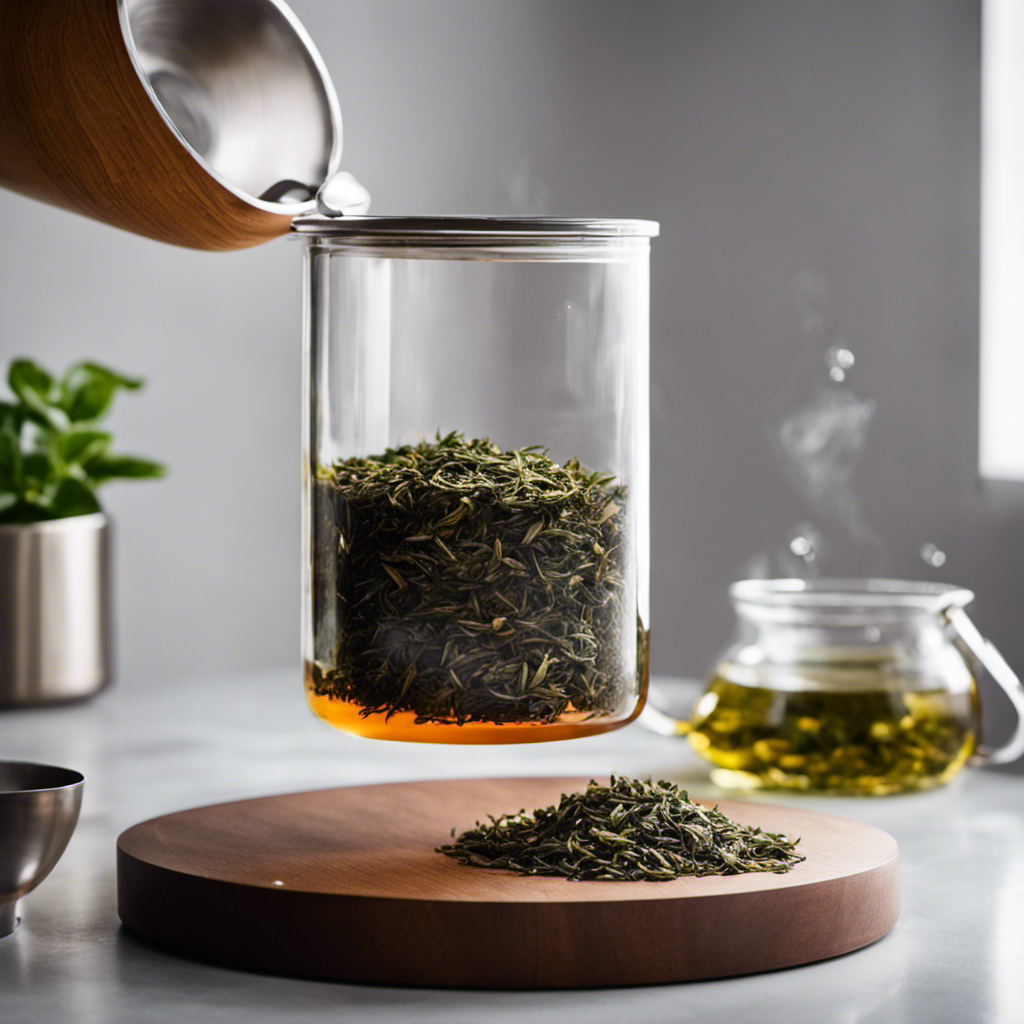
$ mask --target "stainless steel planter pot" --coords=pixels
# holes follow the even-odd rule
[[[0,526],[0,707],[38,705],[84,698],[102,689],[111,679],[112,643],[110,524],[101,513],[33,524]]]

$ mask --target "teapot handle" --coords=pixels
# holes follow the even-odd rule
[[[944,616],[951,630],[953,643],[970,664],[979,666],[998,683],[1012,703],[1017,715],[1016,728],[1007,742],[996,748],[978,746],[975,757],[976,761],[991,764],[1005,764],[1016,760],[1024,754],[1024,684],[992,643],[983,637],[961,606],[944,609]]]

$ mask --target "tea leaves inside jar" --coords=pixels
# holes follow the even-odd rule
[[[311,678],[314,693],[357,705],[362,716],[414,713],[416,723],[554,723],[568,711],[598,716],[620,712],[636,682],[637,663],[625,664],[623,643],[628,576],[625,543],[626,494],[610,475],[586,471],[575,459],[559,466],[539,446],[505,451],[487,439],[468,440],[456,432],[429,442],[387,450],[383,455],[344,460],[322,470],[314,487],[336,530],[336,548],[318,556],[337,560],[337,595],[315,594],[318,618],[335,618],[335,628],[317,631],[338,638],[333,651],[320,652]],[[642,632],[636,643],[645,657],[646,639]]]
[[[471,866],[512,871],[524,875],[551,875],[577,880],[669,881],[682,876],[730,875],[748,872],[786,873],[805,858],[794,852],[798,841],[739,824],[715,808],[708,809],[690,801],[686,792],[673,783],[613,776],[608,787],[591,780],[584,793],[563,794],[557,806],[499,816],[464,833],[437,851]]]

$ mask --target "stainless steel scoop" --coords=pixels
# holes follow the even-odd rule
[[[156,105],[194,153],[221,183],[247,197],[277,205],[308,204],[321,184],[335,171],[340,155],[341,115],[327,69],[301,24],[285,4],[269,0],[120,0],[127,25],[131,54]]]
[[[1,0],[0,5],[0,186],[151,238],[193,248],[224,251],[248,247],[289,233],[292,217],[317,211],[316,192],[338,171],[342,150],[342,121],[336,94],[325,64],[298,19],[283,0]],[[343,177],[341,212],[366,205],[366,196]]]

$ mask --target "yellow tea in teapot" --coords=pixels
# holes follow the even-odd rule
[[[888,658],[883,651],[858,651],[855,658],[839,655],[779,665],[744,665],[729,661],[721,662],[694,710],[689,737],[693,748],[716,767],[711,776],[718,784],[729,787],[756,787],[875,794],[927,788],[947,781],[963,766],[976,747],[977,689],[965,667],[957,680],[933,678]]]

